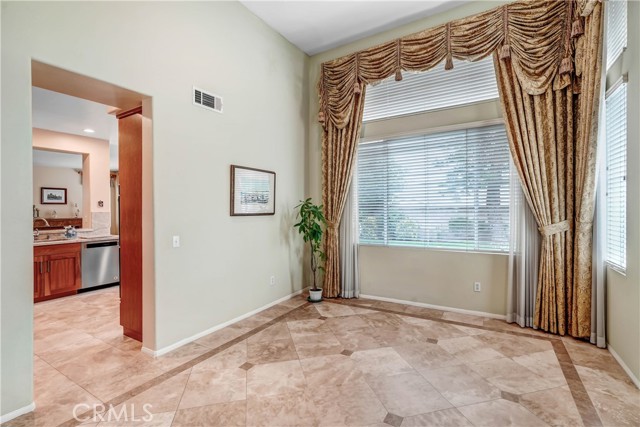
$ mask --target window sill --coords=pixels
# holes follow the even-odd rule
[[[605,262],[605,263],[607,270],[609,270],[613,271],[626,278],[626,268],[624,269],[620,267],[615,265],[608,262]]]
[[[393,245],[378,244],[364,243],[358,243],[358,247],[366,247],[383,248],[390,249],[413,250],[429,251],[444,252],[448,252],[466,254],[496,255],[501,256],[507,256],[510,254],[507,252],[475,251],[467,250],[458,250],[454,249],[438,248],[419,246]]]

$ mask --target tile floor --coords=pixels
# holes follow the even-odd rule
[[[440,426],[640,426],[640,393],[608,352],[569,338],[559,338],[492,319],[369,300],[332,300],[313,305],[298,296],[156,359],[140,352],[140,343],[122,336],[118,320],[118,298],[117,287],[35,305],[34,348],[36,411],[9,422],[9,426],[30,426],[79,425],[73,414],[75,405],[82,404],[76,414],[84,426],[297,426],[301,425]],[[93,405],[107,410],[93,419]]]

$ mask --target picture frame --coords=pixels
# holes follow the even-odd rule
[[[272,171],[254,168],[235,165],[231,165],[230,170],[230,216],[250,216],[275,215],[276,179],[276,173]]]
[[[41,187],[41,204],[56,204],[63,205],[67,204],[67,188],[45,187]]]

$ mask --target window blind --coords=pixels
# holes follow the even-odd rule
[[[622,53],[627,44],[627,0],[611,0],[605,3],[608,5],[607,26],[607,62],[606,66],[608,71],[610,67]]]
[[[444,70],[444,64],[423,73],[415,73],[403,72],[403,80],[396,82],[393,77],[384,81],[377,85],[367,87],[365,102],[363,121],[374,120],[393,117],[451,107],[499,98],[492,56],[477,62],[469,62],[454,60],[454,68],[448,71]]]
[[[606,98],[606,168],[607,174],[606,178],[607,246],[607,262],[614,267],[622,270],[626,270],[626,190],[627,158],[626,154],[627,146],[627,113],[626,109],[627,95],[627,85],[623,83]]]
[[[360,144],[358,151],[358,206],[360,243],[396,246],[410,246],[469,251],[502,252],[509,250],[509,191],[510,179],[508,142],[503,124],[387,140]]]

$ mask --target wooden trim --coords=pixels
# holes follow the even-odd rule
[[[119,119],[125,118],[132,115],[137,114],[142,114],[142,106],[139,106],[116,114],[116,118]]]
[[[142,335],[140,332],[129,329],[123,326],[123,334],[135,340],[142,342]]]

